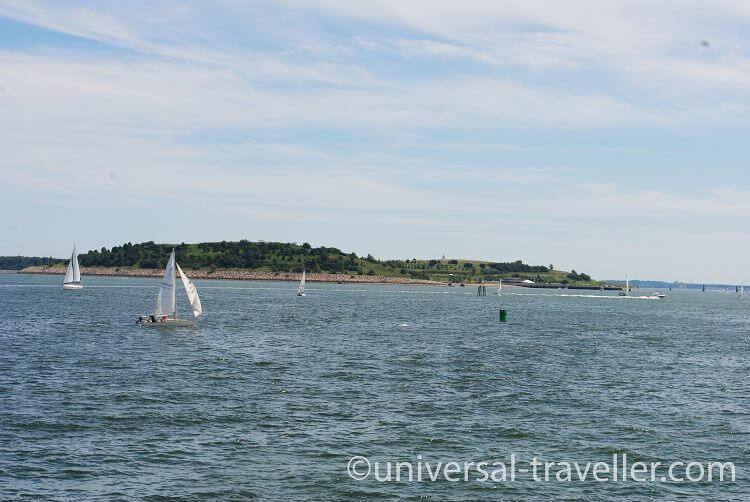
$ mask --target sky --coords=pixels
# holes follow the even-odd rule
[[[573,1],[321,0],[236,2],[154,1],[115,2],[2,0],[0,6],[0,255],[68,256],[73,243],[82,251],[129,242],[192,242],[247,239],[328,245],[381,258],[450,257],[551,264],[609,280],[622,277],[703,282],[750,283],[747,261],[750,215],[750,4],[745,0],[690,1]]]

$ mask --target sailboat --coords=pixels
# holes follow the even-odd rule
[[[304,288],[305,286],[306,274],[305,270],[303,270],[302,275],[297,294],[297,296],[305,296]]]
[[[184,273],[179,265],[175,261],[175,253],[172,249],[165,271],[164,277],[158,293],[153,316],[140,316],[136,324],[156,326],[194,326],[196,321],[188,319],[178,319],[176,311],[176,280],[175,267],[179,274],[190,304],[195,320],[202,314],[202,305],[195,286]]]
[[[502,286],[502,280],[500,277],[499,281],[497,293],[497,295],[499,295],[501,294]]]
[[[629,292],[630,290],[629,285],[629,281],[627,276],[626,274],[625,281],[625,288],[624,290],[619,292],[619,296],[621,296],[625,297],[629,296]]]
[[[75,246],[75,244],[72,253],[62,285],[63,289],[68,290],[79,290],[83,288],[81,281],[80,269]]]
[[[740,287],[738,295],[738,299],[742,299],[744,296],[744,284],[741,284]]]

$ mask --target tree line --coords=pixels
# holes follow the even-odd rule
[[[38,257],[16,256],[0,256],[0,270],[19,270],[31,266],[47,266],[66,262],[66,260],[49,257]]]
[[[177,261],[185,268],[235,268],[256,269],[260,268],[283,272],[298,272],[302,270],[336,273],[367,273],[371,271],[365,266],[368,258],[360,258],[354,253],[345,254],[341,250],[331,247],[312,247],[309,243],[252,242],[247,240],[233,241],[210,242],[195,244],[157,244],[152,241],[138,244],[128,243],[108,249],[104,247],[78,256],[81,266],[134,267],[155,269],[165,267],[170,253],[174,248]]]

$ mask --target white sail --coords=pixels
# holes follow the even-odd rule
[[[738,295],[741,300],[744,296],[744,284],[741,284],[740,286],[739,295]]]
[[[75,246],[74,246],[64,279],[62,284],[80,283],[81,279],[80,270]]]
[[[502,279],[499,279],[499,283],[497,293],[499,295],[501,294],[502,286]]]
[[[306,278],[306,273],[304,269],[302,275],[298,290],[298,295],[303,295],[304,293],[305,282]]]
[[[162,283],[158,294],[154,312],[155,317],[172,316],[176,316],[176,297],[175,258],[174,249],[171,254],[167,265]]]
[[[627,275],[626,276],[626,280],[625,295],[628,296],[630,292],[629,283],[629,281]]]
[[[74,253],[75,258],[73,258],[73,280],[76,282],[81,282],[81,268],[78,264],[78,255],[74,251],[73,255]]]
[[[190,302],[193,313],[196,318],[200,316],[202,312],[202,305],[195,286],[192,282],[183,272],[178,263],[176,266],[180,276],[187,295]]]
[[[73,278],[74,276],[73,257],[71,257],[70,261],[69,261],[66,273],[62,284],[71,283],[75,280]]]

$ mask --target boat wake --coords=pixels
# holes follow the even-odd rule
[[[615,300],[656,300],[660,298],[653,296],[623,296],[605,295],[583,294],[573,294],[559,293],[555,294],[551,293],[503,293],[503,295],[530,296],[560,297],[592,298]]]

